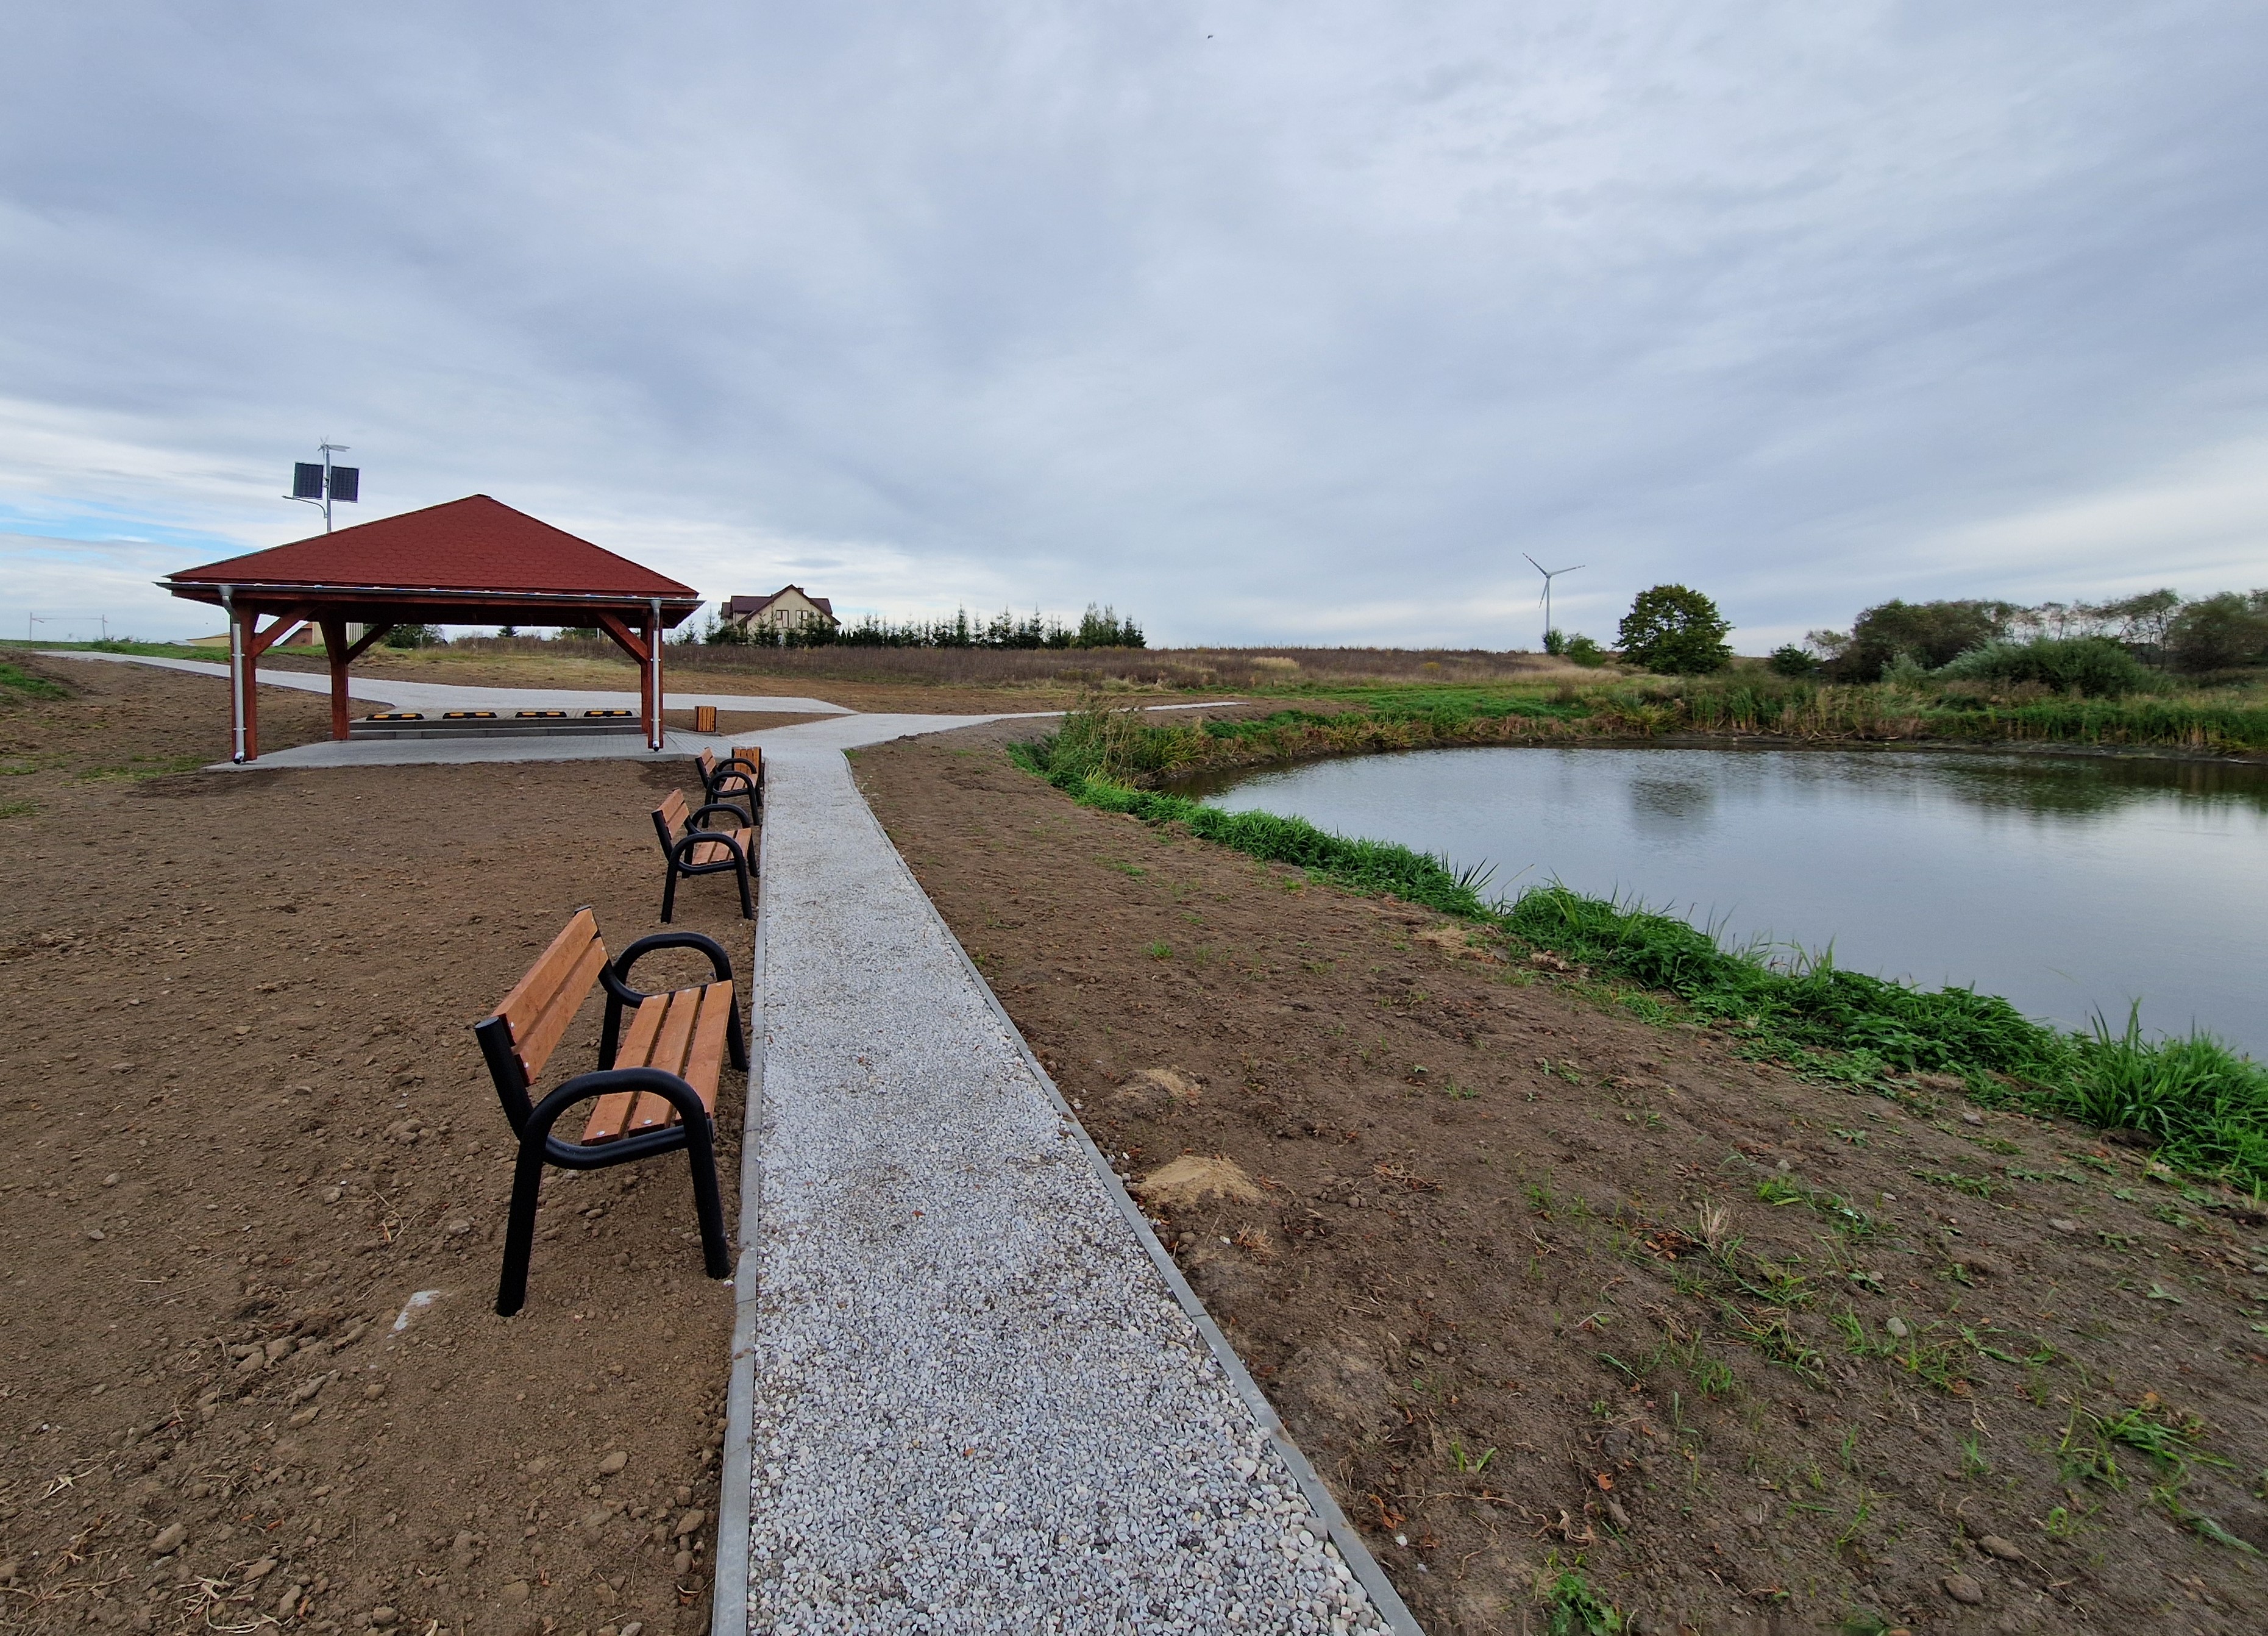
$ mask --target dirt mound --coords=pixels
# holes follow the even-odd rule
[[[1160,1209],[1187,1209],[1217,1202],[1248,1204],[1262,1200],[1263,1191],[1241,1167],[1228,1159],[1189,1156],[1174,1160],[1135,1183],[1130,1190],[1145,1203]]]

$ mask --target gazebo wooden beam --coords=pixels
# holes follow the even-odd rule
[[[649,750],[660,750],[664,741],[663,697],[661,683],[661,630],[658,608],[650,613],[643,630],[634,630],[622,615],[601,611],[597,616],[601,630],[640,667],[641,722]]]
[[[394,626],[390,623],[371,624],[361,637],[350,645],[345,638],[346,620],[342,617],[324,617],[318,623],[324,642],[328,667],[332,711],[332,739],[343,741],[350,737],[350,711],[348,674],[351,663]]]

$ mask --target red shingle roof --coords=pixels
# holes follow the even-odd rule
[[[791,591],[795,592],[828,618],[834,618],[830,599],[811,595],[799,586],[791,585],[766,596],[735,595],[728,600],[724,611],[730,617],[751,617],[762,612]]]
[[[697,591],[481,494],[173,573],[174,584],[241,585],[598,594],[678,602],[700,599]]]

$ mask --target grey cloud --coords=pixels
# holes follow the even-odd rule
[[[0,392],[25,416],[99,430],[33,464],[0,451],[0,507],[112,506],[256,544],[305,532],[268,475],[325,431],[357,446],[374,514],[482,489],[725,593],[820,571],[895,609],[1116,601],[1161,637],[1531,642],[1529,550],[1595,566],[1565,583],[1562,623],[1605,634],[1634,588],[1666,577],[1705,585],[1758,636],[1839,618],[1879,594],[2099,589],[2147,558],[2197,586],[2268,578],[2268,492],[2223,486],[2212,512],[2125,503],[2268,435],[2262,395],[2264,109],[2252,81],[2268,19],[2231,6],[1535,7],[567,5],[329,15],[274,5],[203,16],[157,6],[52,9],[23,20],[0,82]],[[2090,507],[2136,520],[2124,548],[2084,521]]]

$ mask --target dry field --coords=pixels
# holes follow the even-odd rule
[[[665,661],[672,687],[685,689],[814,696],[857,710],[974,713],[1065,708],[1097,691],[1199,692],[1224,696],[1260,689],[1383,684],[1595,682],[1607,674],[1535,654],[1365,649],[1241,649],[1020,651],[860,648],[779,649],[673,645]],[[356,674],[502,686],[632,687],[635,670],[612,645],[594,642],[468,639],[445,648],[372,651],[356,663]],[[271,661],[288,667],[321,668],[313,653],[284,650]]]

